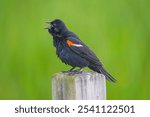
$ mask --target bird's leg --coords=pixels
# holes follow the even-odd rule
[[[72,75],[77,73],[81,73],[82,71],[81,72],[82,67],[78,68],[80,69],[74,70],[72,70],[76,68],[74,67],[72,67],[70,70],[66,71],[61,71],[64,73],[69,73],[67,74]]]
[[[69,72],[73,71],[74,68],[75,70],[75,67],[72,67],[69,71]]]
[[[76,72],[80,72],[82,68],[81,66],[79,69],[73,71]]]
[[[70,70],[66,71],[61,71],[64,73],[68,72],[72,72],[74,68],[75,70],[75,67],[74,67],[73,66]]]

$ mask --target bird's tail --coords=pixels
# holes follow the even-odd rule
[[[99,73],[101,73],[105,75],[106,79],[110,81],[115,83],[117,80],[110,75],[104,68],[103,66],[99,65],[100,66],[91,65],[87,67],[89,67],[89,68]]]
[[[110,75],[105,69],[101,66],[99,70],[101,71],[99,72],[103,74],[107,77],[105,78],[110,81],[115,83],[117,80]]]

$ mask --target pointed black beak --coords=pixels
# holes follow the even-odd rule
[[[51,26],[47,26],[49,27],[47,27],[43,29],[51,29]],[[46,23],[51,25],[51,22],[44,22]]]

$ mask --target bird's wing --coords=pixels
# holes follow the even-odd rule
[[[74,52],[80,56],[84,58],[90,62],[96,65],[102,65],[102,64],[94,53],[80,40],[76,38],[72,37],[70,37],[66,39],[66,42],[70,49]]]

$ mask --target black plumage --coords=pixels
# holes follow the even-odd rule
[[[89,49],[78,37],[78,36],[73,33],[74,32],[69,31],[65,24],[61,20],[57,19],[51,22],[46,22],[51,25],[47,28],[49,32],[53,37],[53,43],[56,48],[56,52],[57,56],[61,59],[61,61],[73,67],[68,71],[73,71],[75,67],[79,67],[81,69],[85,67],[88,67],[94,71],[101,73],[105,75],[107,80],[114,82],[116,81],[104,68],[102,64],[92,50]]]

